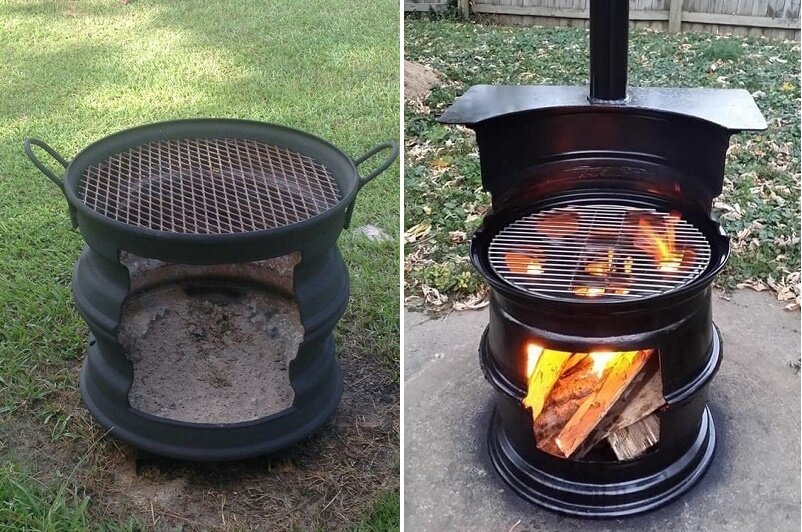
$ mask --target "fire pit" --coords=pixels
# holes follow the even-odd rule
[[[728,259],[729,241],[711,214],[713,199],[721,193],[726,150],[732,133],[767,127],[748,92],[740,90],[626,88],[628,1],[616,0],[590,3],[591,93],[580,87],[514,86],[475,86],[464,94],[441,116],[441,122],[467,125],[476,131],[484,188],[492,194],[492,207],[472,239],[471,260],[490,285],[490,321],[480,345],[482,368],[495,390],[496,404],[488,439],[490,457],[499,475],[517,494],[531,502],[565,514],[590,517],[615,517],[646,512],[673,500],[699,480],[711,462],[717,440],[707,403],[707,388],[722,359],[722,340],[712,320],[710,284]]]
[[[341,230],[348,227],[358,190],[390,166],[399,153],[395,143],[382,143],[355,161],[322,139],[292,129],[253,121],[200,119],[159,123],[123,131],[92,144],[69,162],[38,139],[26,139],[25,150],[32,162],[65,192],[74,225],[79,228],[86,242],[72,279],[75,304],[91,331],[80,382],[83,401],[100,424],[135,447],[157,455],[196,460],[238,459],[276,451],[309,435],[332,415],[342,393],[342,378],[331,332],[348,304],[349,277],[336,243]],[[32,146],[40,146],[66,168],[63,180],[42,164],[33,153]],[[355,168],[384,149],[391,152],[377,168],[361,178]]]

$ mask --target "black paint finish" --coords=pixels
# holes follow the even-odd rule
[[[590,83],[589,100],[594,101],[622,101],[626,100],[628,43],[629,0],[607,0],[603,2],[589,1],[590,53]]]
[[[483,186],[492,196],[494,209],[511,204],[525,204],[532,199],[586,185],[589,179],[619,180],[621,188],[648,191],[667,196],[709,212],[713,200],[722,190],[726,152],[731,134],[748,129],[762,129],[767,126],[747,91],[684,89],[631,89],[631,99],[624,105],[588,104],[583,89],[576,87],[549,87],[480,86],[471,88],[439,119],[446,123],[461,123],[475,130],[479,149]]]
[[[490,457],[502,478],[523,498],[558,512],[585,517],[618,517],[644,512],[670,502],[699,479],[711,461],[715,442],[714,428],[706,406],[708,386],[722,359],[721,339],[712,322],[711,282],[726,262],[730,245],[717,223],[697,211],[682,215],[704,234],[711,246],[711,263],[694,281],[676,290],[642,299],[610,302],[556,298],[527,293],[505,282],[489,265],[487,247],[499,230],[522,213],[514,209],[505,209],[487,216],[472,239],[471,260],[492,287],[489,308],[490,319],[479,350],[485,377],[496,389],[496,413],[489,432]],[[667,406],[660,410],[661,438],[655,449],[637,459],[620,462],[613,458],[561,459],[537,449],[530,411],[522,406],[527,386],[525,346],[531,341],[555,350],[571,352],[616,351],[656,348],[659,354],[662,380]],[[610,188],[604,187],[545,198],[529,206],[526,213],[561,205],[575,205],[604,198],[624,206],[665,208],[670,204],[658,197],[619,191],[616,199],[610,200]]]
[[[737,90],[650,88],[626,88],[627,32],[627,0],[591,1],[591,89],[554,86],[473,86],[439,118],[444,123],[465,125],[476,132],[484,188],[492,195],[492,208],[472,239],[471,260],[490,285],[489,324],[481,342],[480,355],[485,377],[495,389],[496,405],[488,436],[489,455],[500,477],[522,498],[551,510],[580,517],[621,517],[650,511],[673,500],[699,480],[712,461],[716,440],[712,418],[706,404],[708,387],[722,359],[722,342],[713,322],[710,284],[728,259],[729,241],[711,216],[712,202],[722,191],[726,153],[731,135],[741,131],[766,129],[766,122],[748,92]],[[698,278],[679,289],[642,299],[608,302],[557,298],[527,293],[499,278],[489,266],[487,249],[494,235],[506,224],[524,214],[557,205],[574,204],[594,200],[678,212],[705,235],[711,247],[711,264]],[[638,458],[623,462],[597,455],[582,460],[562,459],[537,449],[530,411],[522,406],[527,387],[525,344],[533,340],[552,349],[573,352],[614,351],[655,348],[659,353],[666,405],[660,412],[661,436],[656,448]]]

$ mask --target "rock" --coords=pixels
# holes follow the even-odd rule
[[[391,240],[392,238],[387,232],[380,228],[376,226],[372,225],[367,225],[356,228],[355,231],[361,233],[366,236],[368,240],[375,241],[382,241]]]
[[[404,98],[409,101],[422,100],[427,97],[432,88],[442,86],[446,81],[444,76],[430,67],[404,60]]]

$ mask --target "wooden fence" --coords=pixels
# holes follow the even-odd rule
[[[800,0],[630,0],[630,18],[632,26],[656,28],[672,32],[685,31],[701,31],[777,38],[800,39]],[[506,24],[551,26],[560,25],[587,26],[589,1],[607,1],[605,0],[458,0],[459,10],[465,15],[474,15],[491,22]],[[405,11],[438,11],[447,7],[449,0],[405,0]]]

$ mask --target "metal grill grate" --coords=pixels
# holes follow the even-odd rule
[[[489,257],[492,268],[502,278],[527,292],[559,297],[590,298],[598,301],[642,298],[671,291],[689,283],[703,272],[710,260],[710,245],[700,231],[677,215],[654,210],[606,204],[593,204],[553,208],[525,216],[504,227],[492,240],[489,247]]]
[[[129,225],[176,233],[213,234],[238,233],[275,228],[303,221],[332,208],[340,200],[340,190],[328,169],[310,158],[294,151],[253,140],[228,138],[221,138],[154,141],[115,155],[86,169],[79,190],[79,198],[88,206],[100,214]]]

